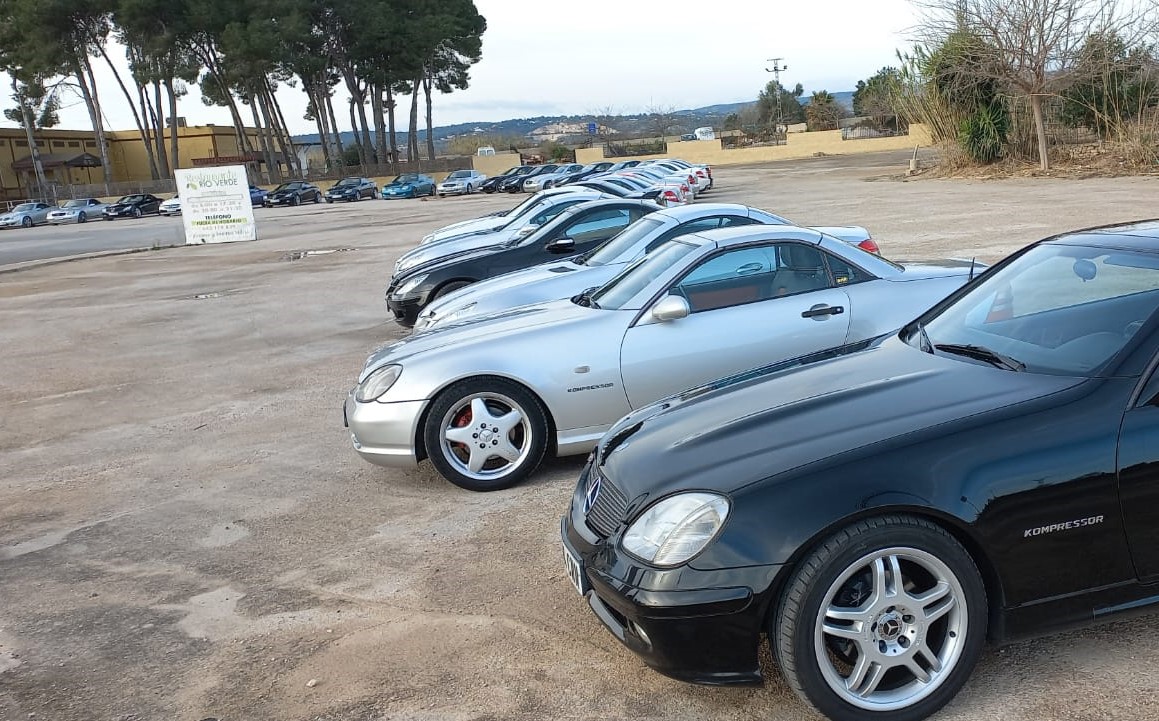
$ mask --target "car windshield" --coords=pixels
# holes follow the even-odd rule
[[[507,212],[504,216],[510,219],[507,225],[510,226],[517,220],[532,210],[541,206],[554,196],[548,196],[536,194],[531,196]]]
[[[13,210],[15,212],[20,212],[34,210],[36,209],[36,204],[32,203],[23,203],[14,207]]]
[[[272,192],[277,193],[281,191],[298,189],[300,187],[300,183],[283,183],[275,188]]]
[[[447,179],[461,179],[470,178],[472,174],[471,171],[454,171],[447,176]]]
[[[530,173],[536,169],[536,166],[523,166],[516,169],[512,174],[517,176],[521,176]]]
[[[907,340],[915,346],[969,362],[983,362],[1015,370],[1082,377],[1098,375],[1129,341],[1134,333],[1159,310],[1159,254],[1049,243],[1036,246],[990,276],[921,327],[914,323]]]
[[[140,195],[130,195],[121,197],[117,202],[120,203],[133,203],[140,202],[144,196]]]
[[[625,255],[642,241],[650,237],[665,226],[662,221],[645,217],[629,225],[619,233],[600,246],[588,256],[583,259],[584,265],[595,266],[600,266],[611,263],[623,262],[632,258],[638,253],[639,249],[629,255]]]
[[[90,199],[74,199],[66,202],[62,207],[67,209],[68,208],[80,208],[85,207],[90,204]]]
[[[401,184],[418,182],[420,177],[416,174],[403,174],[396,177],[392,182],[392,184]]]
[[[687,255],[697,249],[696,245],[678,240],[674,240],[666,243],[654,252],[642,258],[624,270],[593,294],[592,301],[600,308],[617,310],[626,308],[628,303],[657,278]]]
[[[348,179],[343,179],[337,182],[334,187],[337,188],[354,187],[360,184],[361,180],[357,178],[346,178]]]

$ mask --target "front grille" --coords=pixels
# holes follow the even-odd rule
[[[629,499],[606,477],[601,477],[600,491],[586,518],[587,525],[600,536],[605,538],[611,535],[623,521]],[[594,464],[591,468],[591,474],[600,474],[598,468]]]

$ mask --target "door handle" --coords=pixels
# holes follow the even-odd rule
[[[836,315],[844,314],[844,308],[841,306],[829,306],[824,304],[818,304],[801,313],[801,318],[821,318],[825,316]]]
[[[739,275],[743,275],[756,273],[762,270],[763,266],[757,262],[753,262],[741,266],[736,269],[736,273]]]

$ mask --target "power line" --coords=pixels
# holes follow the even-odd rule
[[[787,64],[781,66],[780,61],[785,58],[778,57],[767,60],[773,64],[773,68],[766,68],[766,71],[774,74],[775,80],[777,87],[776,101],[777,107],[777,131],[779,134],[781,128],[784,127],[784,121],[782,103],[782,97],[784,89],[780,82],[780,73],[788,69]]]

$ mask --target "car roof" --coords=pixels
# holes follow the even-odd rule
[[[610,198],[602,197],[598,199],[574,205],[563,211],[560,215],[573,215],[579,212],[596,208],[611,206],[637,206],[647,208],[657,207],[657,204],[652,201],[644,199],[618,198]]]
[[[824,235],[815,230],[789,225],[746,225],[702,231],[684,236],[684,238],[693,236],[705,242],[715,243],[717,247],[724,248],[747,243],[761,241],[796,240],[819,245]]]
[[[1145,220],[1097,227],[1064,233],[1044,240],[1042,243],[1142,251],[1147,252],[1159,252],[1159,219]]]
[[[749,207],[741,204],[731,203],[699,203],[691,205],[678,206],[664,209],[661,213],[678,221],[682,222],[696,219],[720,213],[730,213],[747,217],[750,211]]]

